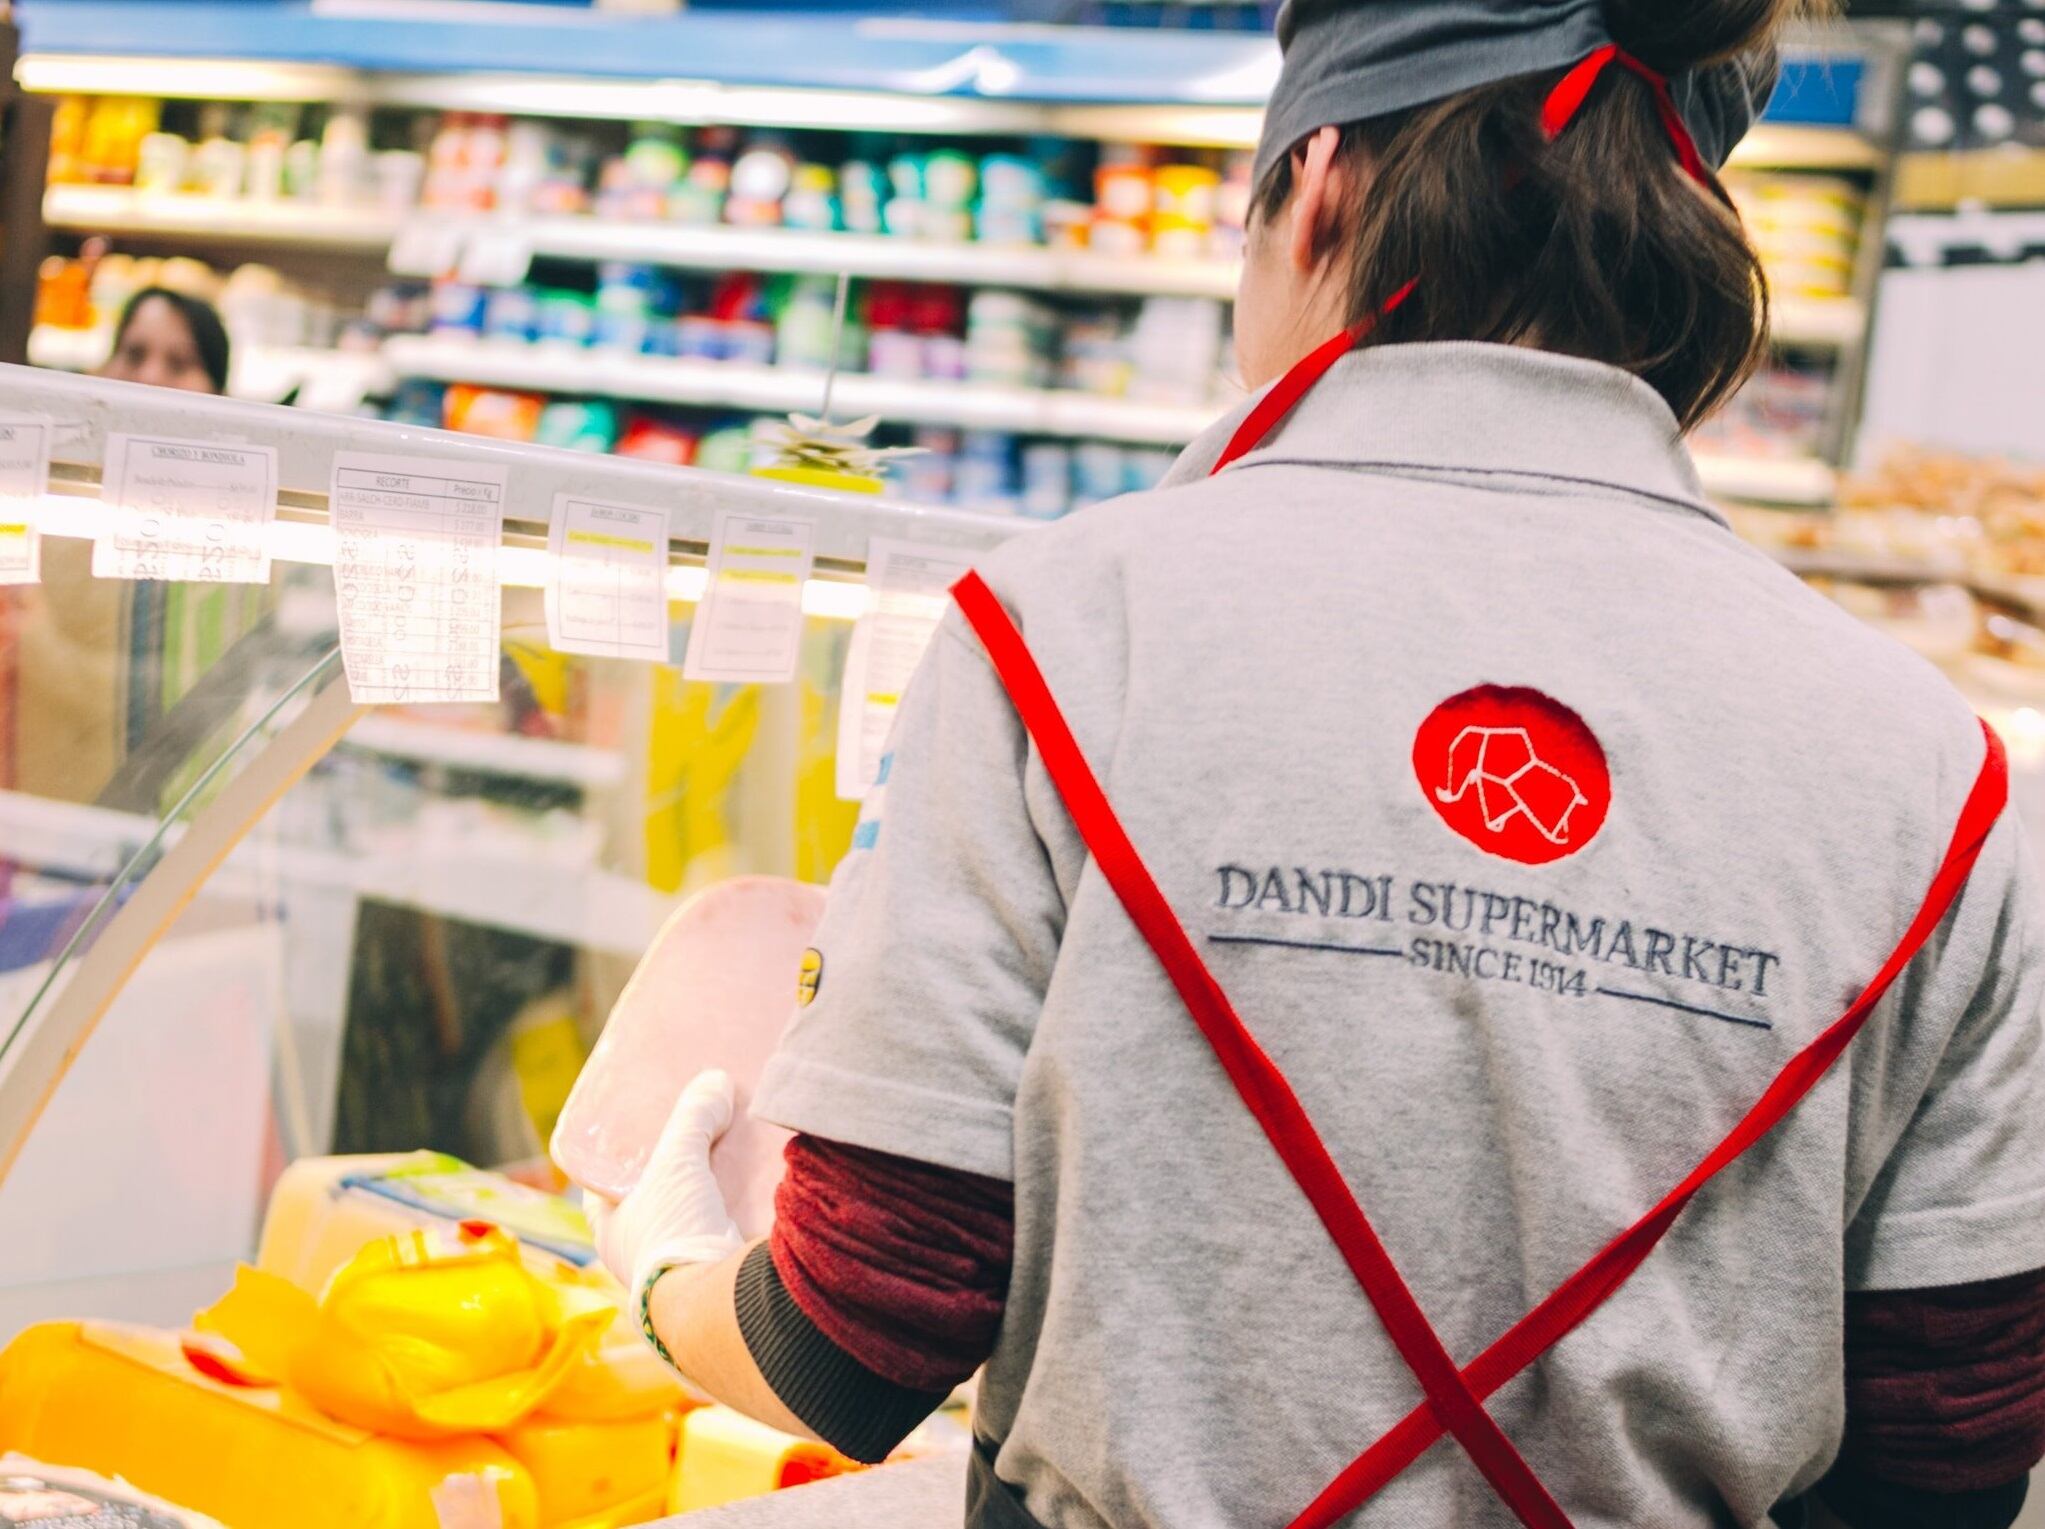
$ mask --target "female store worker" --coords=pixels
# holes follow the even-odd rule
[[[202,300],[160,286],[138,290],[123,307],[116,328],[112,353],[98,374],[112,379],[222,395],[227,388],[230,349],[228,336],[216,309]]]
[[[1773,86],[1777,0],[1289,0],[1236,320],[1243,375],[1266,392],[1194,443],[1163,487],[1013,541],[962,586],[911,690],[821,931],[808,995],[759,1091],[757,1111],[798,1131],[770,1240],[741,1247],[703,1164],[731,1100],[718,1075],[691,1085],[642,1188],[600,1218],[603,1249],[679,1368],[741,1409],[875,1459],[982,1361],[970,1523],[1049,1526],[1542,1525],[2009,1525],[2045,1438],[2045,1116],[2037,886],[1992,741],[1937,674],[1743,545],[1706,501],[1680,436],[1732,394],[1765,351],[1759,267],[1715,174]]]

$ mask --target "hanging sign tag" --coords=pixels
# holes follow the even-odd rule
[[[470,234],[459,260],[459,279],[471,284],[489,287],[510,287],[522,284],[529,274],[533,256],[531,237],[521,225],[506,224],[501,226],[483,225]]]
[[[726,511],[717,515],[709,551],[708,584],[693,619],[684,666],[684,678],[723,682],[783,683],[794,677],[802,634],[802,590],[811,572],[816,525],[812,520]]]
[[[464,255],[465,224],[448,219],[426,216],[409,220],[400,226],[393,240],[388,257],[388,268],[396,275],[435,279],[446,277],[455,272]]]
[[[848,654],[840,700],[836,757],[837,795],[846,800],[861,800],[874,783],[900,698],[948,605],[950,586],[971,567],[971,557],[961,549],[876,538],[870,542],[867,563],[868,607],[855,629]]]
[[[343,655],[352,698],[363,704],[495,700],[498,696],[500,591],[496,566],[504,513],[506,470],[425,458],[344,452],[334,456],[329,507],[336,538],[336,583]]]
[[[103,521],[94,546],[91,573],[99,578],[267,584],[270,574],[270,524],[275,517],[278,470],[276,449],[270,447],[115,433],[108,434],[102,476]]]
[[[662,662],[669,657],[666,588],[669,531],[667,510],[600,501],[563,493],[555,497],[550,533],[551,556],[545,603],[549,642],[561,652]]]
[[[37,583],[40,575],[40,533],[37,520],[39,503],[47,489],[51,428],[48,421],[16,417],[0,417],[0,585]]]

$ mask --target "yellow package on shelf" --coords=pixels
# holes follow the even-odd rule
[[[442,1505],[467,1503],[495,1510],[498,1529],[542,1529],[534,1479],[509,1452],[481,1438],[405,1443],[329,1419],[287,1390],[238,1386],[200,1372],[172,1334],[106,1324],[62,1322],[32,1326],[0,1353],[0,1442],[35,1456],[112,1475],[241,1529],[443,1529]]]
[[[681,1513],[762,1495],[780,1489],[862,1469],[855,1462],[827,1446],[786,1434],[723,1406],[715,1405],[698,1408],[682,1418],[673,1481],[666,1506],[670,1513]]]

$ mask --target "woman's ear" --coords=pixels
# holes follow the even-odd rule
[[[1313,270],[1333,238],[1343,192],[1343,173],[1336,163],[1341,134],[1336,126],[1323,126],[1292,151],[1294,188],[1289,253],[1293,266],[1303,274]]]

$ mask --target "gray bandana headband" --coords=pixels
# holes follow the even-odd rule
[[[1254,166],[1254,184],[1260,185],[1281,156],[1322,126],[1347,124],[1426,104],[1502,79],[1567,68],[1614,42],[1605,21],[1602,0],[1285,0],[1277,21],[1284,66],[1267,108]],[[1756,120],[1774,86],[1778,64],[1771,49],[1670,78],[1669,95],[1705,163],[1717,169]]]

